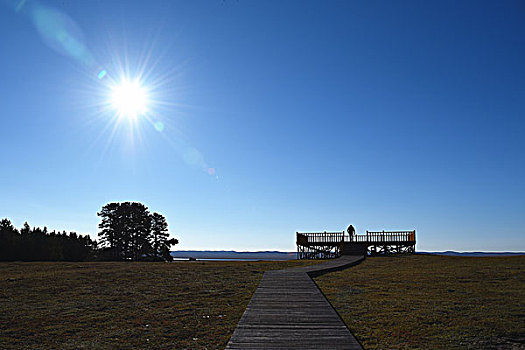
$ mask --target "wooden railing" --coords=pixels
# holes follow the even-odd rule
[[[352,237],[345,235],[345,231],[339,232],[322,232],[302,233],[296,232],[297,238],[297,244],[303,245],[315,243],[325,243],[360,242],[371,243],[394,242],[415,242],[415,230],[410,231],[366,231],[366,234],[362,235],[355,235]]]
[[[309,243],[307,244],[316,243],[339,243],[343,242],[344,232],[328,232],[324,232],[306,233],[301,233],[297,232],[297,240],[298,244],[302,244]]]
[[[355,235],[351,241],[352,242],[366,242],[370,243],[383,242],[415,242],[415,230],[410,231],[366,231],[366,235]],[[350,242],[350,237],[345,237],[345,241]]]

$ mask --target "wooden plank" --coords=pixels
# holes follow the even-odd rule
[[[312,266],[271,271],[265,273],[238,325],[225,349],[239,349],[250,350],[273,349],[277,350],[284,349],[362,349],[361,345],[355,339],[344,323],[313,281],[310,276],[355,265],[365,257],[362,256],[345,256],[338,259],[331,260],[325,263]]]

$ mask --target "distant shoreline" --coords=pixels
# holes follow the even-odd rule
[[[201,257],[197,258],[191,257],[197,261],[208,261],[212,262],[225,261],[240,261],[244,262],[255,261],[266,261],[277,262],[281,261],[296,260],[294,259],[281,259],[259,258],[199,258]],[[187,261],[191,258],[174,258],[173,261]]]
[[[266,260],[273,261],[294,260],[298,258],[296,252],[264,251],[247,252],[227,251],[210,251],[182,250],[180,251],[171,251],[172,257],[176,260],[186,260],[192,258],[199,260],[222,261],[251,261]],[[514,256],[525,255],[525,252],[458,252],[454,251],[432,252],[428,252],[422,251],[415,254],[428,255],[455,256],[472,257],[509,256]]]
[[[514,256],[525,255],[525,252],[458,252],[454,251],[434,252],[427,252],[421,251],[423,252],[416,252],[416,254],[427,255],[434,255],[453,256],[476,257],[480,257],[487,256],[485,257],[494,256]]]

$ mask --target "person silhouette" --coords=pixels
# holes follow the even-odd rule
[[[349,225],[347,229],[347,232],[350,238],[350,241],[352,241],[355,234],[355,227],[354,229],[353,225]]]

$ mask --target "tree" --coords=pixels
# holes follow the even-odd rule
[[[33,227],[32,229],[26,221],[25,226],[18,231],[7,218],[0,221],[0,260],[7,261],[19,260],[26,261],[82,261],[94,258],[94,252],[96,248],[96,244],[87,235],[83,237],[74,232],[70,232],[69,237],[65,231],[61,234],[55,231],[49,232],[47,228]]]
[[[172,245],[178,244],[178,239],[168,239],[169,235],[168,229],[168,225],[164,216],[158,213],[153,213],[151,216],[151,222],[152,238],[153,258],[156,260],[166,260],[171,261],[172,259],[169,249]]]
[[[9,219],[5,218],[0,221],[0,261],[7,261],[14,260],[16,253],[18,242],[18,230],[14,227]]]
[[[127,258],[131,258],[133,260],[140,260],[142,256],[151,251],[150,241],[151,233],[151,215],[147,207],[140,203],[132,203],[126,202],[121,208],[124,210],[123,215],[123,219],[126,220],[125,227],[129,236],[128,251]]]
[[[112,259],[121,260],[139,260],[144,251],[148,251],[147,246],[151,228],[150,214],[148,208],[142,204],[137,202],[125,202],[121,203],[110,203],[104,206],[98,214],[102,218],[102,222],[99,224],[102,247],[108,252]]]
[[[152,252],[154,257],[161,257],[161,248],[165,243],[169,236],[167,223],[165,217],[158,213],[153,213],[151,216],[152,240]]]
[[[121,203],[110,203],[101,208],[100,212],[96,214],[103,219],[99,225],[100,232],[98,233],[101,245],[109,254],[112,259],[120,259],[123,254],[123,243],[120,236],[123,230],[119,219],[118,212]]]
[[[124,202],[120,203],[110,203],[105,205],[98,214],[102,219],[99,225],[100,230],[99,235],[101,239],[102,253],[103,258],[115,260],[141,260],[145,259],[160,260],[169,260],[169,246],[178,243],[178,240],[168,239],[167,223],[165,219],[162,215],[157,213],[151,214],[148,209],[144,204],[136,202]]]
[[[0,220],[0,234],[2,233],[7,234],[7,232],[14,233],[18,233],[18,230],[13,226],[11,222],[8,218],[3,218],[5,219]]]
[[[27,221],[24,223],[24,227],[20,229],[20,233],[23,235],[25,234],[29,234],[31,232],[31,228]]]

